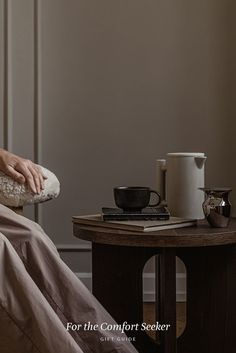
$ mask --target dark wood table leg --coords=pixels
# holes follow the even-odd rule
[[[141,325],[143,321],[143,295],[142,272],[146,261],[159,251],[152,248],[113,246],[93,243],[92,254],[93,288],[93,293],[102,304],[114,318],[118,323],[127,322]],[[160,351],[155,341],[148,336],[144,331],[137,331],[127,332],[128,337],[136,337],[136,342],[132,342],[140,353],[155,353]]]
[[[175,249],[169,248],[163,248],[158,258],[158,272],[159,274],[157,283],[158,291],[155,292],[159,294],[157,300],[159,304],[158,308],[159,322],[163,324],[170,324],[170,328],[166,331],[159,331],[161,353],[176,353],[176,260]]]
[[[236,246],[221,246],[219,247],[191,248],[179,249],[176,256],[179,256],[185,264],[187,271],[187,322],[186,329],[182,336],[177,340],[177,347],[178,353],[236,353]]]

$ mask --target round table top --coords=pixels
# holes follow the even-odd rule
[[[74,234],[78,238],[96,243],[111,245],[124,246],[156,247],[194,247],[215,246],[232,244],[236,244],[236,218],[232,218],[228,227],[226,228],[213,228],[205,221],[199,221],[197,226],[182,228],[157,231],[147,232],[142,232],[126,231],[118,229],[113,229],[95,226],[78,224],[74,222],[73,228]]]

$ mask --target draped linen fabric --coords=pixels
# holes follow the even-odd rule
[[[89,331],[80,330],[72,331],[67,331],[66,326],[68,322],[84,325],[87,321],[100,327],[103,322],[115,324],[114,320],[96,299],[61,259],[53,243],[38,224],[22,216],[16,214],[5,206],[0,205],[0,353],[7,353],[113,353],[138,353],[130,342],[121,340],[127,338],[120,330],[106,331],[101,330]]]

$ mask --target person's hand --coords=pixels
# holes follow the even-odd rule
[[[36,194],[37,193],[39,194],[44,187],[44,180],[47,179],[43,174],[40,167],[36,164],[29,160],[22,158],[7,151],[0,148],[0,171],[4,172],[7,175],[11,177],[16,181],[21,184],[27,183],[31,191]]]

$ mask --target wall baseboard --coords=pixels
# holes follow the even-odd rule
[[[77,244],[79,245],[73,244],[57,244],[56,247],[59,252],[91,252],[92,249],[90,244]]]
[[[154,302],[155,300],[155,274],[153,273],[145,273],[143,277],[144,285],[144,302]],[[179,302],[185,302],[186,300],[186,277],[185,273],[177,273],[176,280],[176,289],[177,287],[176,296],[176,301]],[[76,275],[82,282],[91,292],[92,288],[92,273],[86,272],[78,272],[80,273],[75,273]]]

